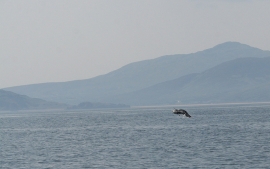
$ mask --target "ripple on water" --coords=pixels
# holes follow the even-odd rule
[[[132,109],[107,111],[57,112],[44,113],[26,112],[14,113],[10,115],[0,113],[0,137],[1,141],[0,148],[1,156],[0,160],[1,168],[57,168],[61,169],[82,168],[265,168],[269,167],[270,151],[269,145],[270,135],[270,124],[268,118],[270,110],[267,106],[261,108],[255,107],[216,107],[193,108],[191,107],[189,111],[193,118],[185,118],[172,114],[170,110],[162,108],[148,109]]]

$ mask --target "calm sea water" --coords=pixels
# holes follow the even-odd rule
[[[240,105],[236,106],[216,106],[184,107],[193,118],[188,118],[172,114],[172,108],[137,108],[113,110],[97,110],[57,112],[0,112],[0,169],[69,169],[92,168],[113,168],[118,169],[141,168],[163,168],[167,169],[186,168],[241,168],[250,169],[270,168],[270,105]]]

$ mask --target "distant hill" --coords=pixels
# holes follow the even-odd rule
[[[174,80],[164,82],[141,90],[111,98],[111,99],[128,104],[137,105],[173,104],[182,103],[211,103],[234,102],[263,102],[270,101],[270,57],[266,57],[264,58],[240,58],[220,64],[201,73],[183,76]]]
[[[3,90],[0,90],[0,110],[13,110],[11,111],[18,110],[23,110],[50,109],[62,109],[67,107],[67,105],[58,103],[50,102],[45,101],[45,100],[33,98],[28,97],[28,96],[16,94],[15,93]]]
[[[248,57],[255,57],[257,58],[270,56],[270,51],[265,51],[236,42],[227,42],[206,50],[189,54],[181,54],[164,56],[154,59],[137,62],[129,64],[119,69],[104,75],[89,79],[57,83],[46,83],[21,86],[7,88],[4,90],[12,91],[16,93],[27,95],[31,97],[39,98],[52,101],[61,102],[72,104],[78,104],[82,102],[107,102],[109,98],[137,91],[160,83],[178,78],[187,75],[195,73],[200,73],[215,66],[224,62],[233,60],[237,58]],[[123,103],[112,99],[113,103]]]

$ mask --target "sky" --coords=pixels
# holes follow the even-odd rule
[[[156,58],[165,55],[194,53],[228,41],[235,41],[265,50],[270,50],[270,0],[264,0],[56,0],[15,0],[11,1],[5,0],[0,0],[0,88],[48,82],[61,82],[75,80],[86,79],[111,72],[129,63]]]

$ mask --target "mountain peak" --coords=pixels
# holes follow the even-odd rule
[[[225,42],[220,44],[213,47],[212,49],[223,50],[228,50],[243,49],[249,49],[247,48],[257,49],[257,48],[249,46],[250,45],[243,44],[238,42],[228,41],[229,42]]]
[[[26,95],[31,97],[60,102],[75,104],[83,102],[97,102],[126,103],[115,99],[113,99],[117,96],[128,93],[137,91],[156,84],[175,79],[180,77],[194,73],[200,73],[220,64],[229,61],[239,58],[256,57],[254,58],[270,57],[270,51],[265,51],[236,42],[225,42],[210,49],[190,54],[180,55],[174,55],[132,63],[107,74],[94,78],[69,82],[59,83],[38,84],[34,85],[20,86],[5,89],[13,92]]]

